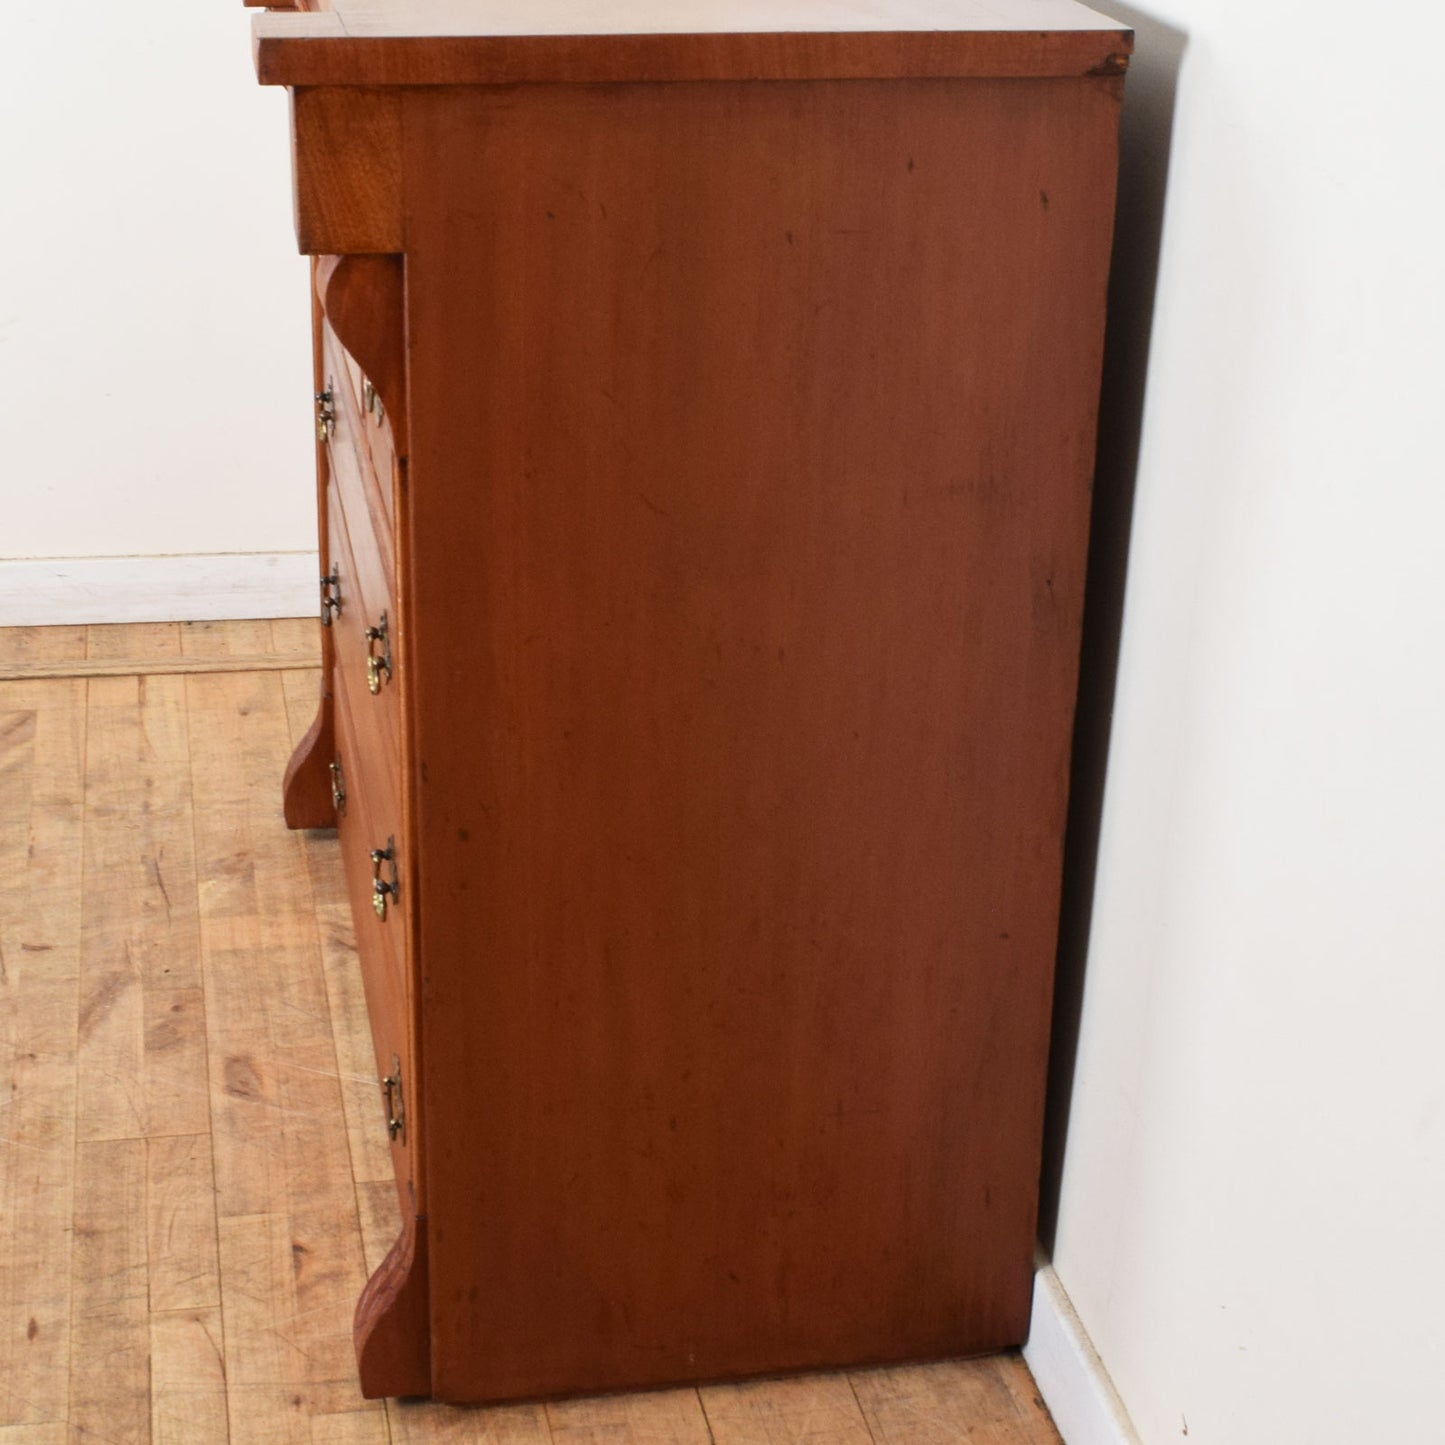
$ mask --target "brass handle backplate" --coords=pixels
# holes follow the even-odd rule
[[[347,798],[343,769],[339,756],[328,765],[331,777],[331,794],[335,810],[339,814],[344,814]]]
[[[331,626],[334,618],[342,613],[343,607],[340,586],[339,572],[334,561],[330,573],[320,578],[321,598],[321,621],[324,626]]]
[[[387,613],[382,612],[377,626],[365,628],[365,635],[367,643],[367,683],[369,691],[374,695],[380,692],[383,682],[391,678],[392,666]]]
[[[370,854],[373,867],[372,901],[374,910],[378,918],[383,921],[387,919],[389,901],[393,902],[399,897],[399,877],[395,854],[394,838],[389,838],[385,849],[373,849]],[[383,864],[390,864],[390,878],[385,880],[382,876]]]
[[[405,1120],[400,1059],[394,1053],[390,1073],[381,1080],[387,1115],[387,1129],[389,1137],[394,1140],[405,1140]]]
[[[327,389],[315,394],[317,438],[319,442],[327,442],[334,433],[335,415],[333,384],[329,377]]]

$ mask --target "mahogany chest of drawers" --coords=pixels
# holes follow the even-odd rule
[[[828,0],[675,7],[667,33],[601,0],[337,0],[333,10],[256,19],[260,78],[292,89],[298,239],[314,262],[325,671],[320,712],[285,781],[289,823],[340,828],[405,1227],[357,1308],[358,1361],[366,1392],[480,1401],[978,1352],[1018,1343],[1027,1331],[1046,1053],[1126,30],[1066,0],[916,0],[887,12]]]

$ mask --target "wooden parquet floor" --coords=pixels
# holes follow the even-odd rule
[[[0,629],[0,1031],[6,1088],[0,1098],[0,1445],[56,1445],[63,1441],[341,1445],[429,1441],[524,1445],[656,1442],[1021,1445],[1058,1439],[1019,1356],[478,1411],[360,1398],[349,1337],[354,1301],[399,1225],[335,835],[289,833],[280,818],[279,781],[290,749],[312,719],[317,681],[315,623],[303,621]]]

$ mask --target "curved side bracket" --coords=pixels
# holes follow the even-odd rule
[[[333,799],[330,766],[335,756],[333,709],[333,700],[323,676],[322,693],[316,717],[293,753],[286,770],[282,790],[284,819],[290,829],[330,828],[336,826],[336,809]]]
[[[354,1324],[354,1340],[362,1392],[366,1398],[428,1396],[431,1392],[426,1236],[426,1218],[407,1217],[401,1235],[364,1289],[357,1306]]]
[[[320,257],[316,264],[316,293],[327,319],[345,348],[354,356],[380,395],[391,423],[393,439],[398,455],[407,453],[403,260],[395,253]]]

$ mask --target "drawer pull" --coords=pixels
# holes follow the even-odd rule
[[[392,674],[392,666],[389,640],[387,612],[382,612],[377,626],[366,628],[365,633],[368,648],[367,665],[367,684],[371,695],[379,694],[384,681],[389,680]]]
[[[321,598],[321,621],[324,626],[331,626],[335,616],[339,616],[343,610],[339,574],[334,561],[330,574],[320,578]]]
[[[395,901],[399,895],[399,876],[395,856],[394,838],[389,838],[385,849],[373,849],[370,854],[373,867],[373,880],[372,899],[374,911],[380,920],[386,921],[389,901]],[[390,879],[382,879],[382,866],[390,863]]]
[[[405,1126],[404,1103],[402,1089],[401,1067],[399,1057],[394,1053],[390,1073],[381,1080],[387,1115],[387,1133],[392,1140],[404,1139]]]
[[[335,810],[339,814],[344,814],[347,798],[342,764],[339,756],[329,764],[331,779],[331,794]]]
[[[328,377],[328,388],[315,394],[317,437],[318,441],[323,443],[328,441],[334,433],[335,414],[333,384]]]
[[[376,424],[380,426],[384,418],[384,407],[380,396],[371,380],[368,378],[363,381],[363,399],[366,412],[374,414]]]

